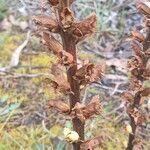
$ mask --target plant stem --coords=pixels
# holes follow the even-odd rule
[[[135,124],[134,118],[130,115],[129,116],[131,120],[131,124],[130,122],[132,129],[132,134],[129,134],[129,136],[128,145],[126,150],[133,150],[134,146],[134,143],[133,143],[136,137],[136,131],[138,126]],[[141,95],[140,97],[141,91],[139,91],[137,92],[136,93],[134,97],[134,102],[132,106],[133,107],[139,107],[140,105]],[[148,33],[146,37],[144,42],[143,43],[143,50],[145,51],[149,48],[150,44],[150,30],[149,28]],[[148,57],[147,60],[144,56],[144,58],[142,58],[143,60],[143,64],[144,62],[145,66],[148,60]],[[143,82],[144,80],[143,76],[139,76],[138,79],[138,80]]]
[[[66,32],[62,31],[61,34],[62,41],[64,50],[71,54],[72,54],[72,55],[74,59],[74,64],[70,66],[68,70],[67,71],[67,76],[69,84],[70,84],[71,92],[69,95],[70,107],[71,110],[75,105],[78,102],[80,102],[80,86],[77,80],[76,81],[73,77],[75,74],[77,70],[77,61],[76,48],[76,44],[74,39],[72,35]],[[76,117],[77,118],[73,118],[72,121],[74,130],[79,134],[80,138],[80,140],[84,140],[84,123],[83,123]],[[80,150],[80,142],[76,142],[78,143],[74,143],[73,146],[74,150]]]

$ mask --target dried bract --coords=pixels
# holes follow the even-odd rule
[[[86,17],[88,18],[80,22],[76,23],[74,23],[70,29],[70,33],[71,31],[74,37],[75,35],[77,42],[78,42],[86,38],[87,37],[88,37],[93,33],[96,31],[96,14],[92,13],[89,17]]]
[[[63,51],[63,47],[62,46],[53,36],[46,32],[43,32],[43,36],[42,39],[43,37],[42,41],[45,46],[47,46],[47,48],[55,54],[58,55]]]
[[[51,109],[51,107],[57,109],[59,112],[64,113],[68,113],[70,111],[70,107],[65,103],[61,100],[50,100],[48,105]]]
[[[91,63],[87,63],[89,64],[86,64],[77,70],[76,74],[75,74],[74,78],[80,82],[80,85],[84,85],[102,78],[103,74],[103,67],[100,65],[95,66],[95,65]]]
[[[58,32],[59,30],[59,25],[56,20],[48,16],[33,16],[32,19],[36,24],[36,25],[41,26],[41,27],[46,28],[50,31],[53,32]]]
[[[143,49],[143,45],[139,42],[135,40],[133,40],[131,45],[133,50],[134,50],[135,54],[135,55],[139,56],[143,56],[144,54]]]

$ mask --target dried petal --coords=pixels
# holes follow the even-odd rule
[[[64,29],[66,29],[70,27],[72,25],[73,21],[74,20],[72,11],[67,7],[66,8],[65,7],[61,13],[61,22]]]
[[[61,68],[60,70],[60,65],[53,65],[52,68],[52,73],[53,77],[51,78],[51,82],[50,82],[53,88],[56,90],[65,94],[69,94],[71,91],[70,90],[70,86],[68,81],[66,80],[64,74],[63,76],[63,72]]]
[[[73,24],[70,30],[72,31],[74,36],[76,37],[77,41],[78,42],[85,39],[85,38],[90,36],[91,34],[95,32],[96,28],[96,14],[92,13],[89,17],[86,17],[88,18],[80,22],[76,23]]]
[[[50,108],[53,107],[62,113],[68,113],[70,111],[70,107],[68,106],[69,105],[60,100],[50,100],[48,105],[49,105]]]
[[[99,65],[95,66],[95,65],[91,63],[88,63],[86,64],[77,70],[77,71],[74,77],[76,80],[79,80],[80,84],[83,85],[87,84],[91,82],[93,82],[101,78],[102,78],[103,74],[103,69],[102,65]]]
[[[122,95],[122,96],[127,102],[132,103],[134,100],[134,96],[129,92],[124,92]]]

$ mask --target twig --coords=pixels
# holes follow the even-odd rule
[[[27,33],[27,37],[25,41],[16,49],[12,55],[10,63],[10,67],[14,67],[18,65],[19,63],[19,58],[22,51],[26,46],[30,38],[30,32],[31,34],[30,29]]]
[[[116,85],[114,89],[110,95],[113,96],[116,92],[120,85],[120,83],[116,83]]]
[[[0,79],[5,78],[5,79],[12,78],[33,78],[41,76],[48,76],[49,78],[50,74],[46,73],[40,73],[38,74],[19,74],[9,75],[5,76],[7,75],[3,76],[0,76]]]

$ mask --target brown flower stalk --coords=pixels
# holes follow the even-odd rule
[[[150,7],[145,2],[137,4],[138,11],[144,14],[146,18],[146,29],[147,33],[146,38],[141,32],[137,31],[133,31],[131,32],[132,36],[131,38],[132,42],[132,48],[134,52],[135,55],[129,60],[128,64],[129,70],[131,73],[131,83],[133,88],[133,92],[126,92],[124,93],[124,97],[126,100],[127,112],[129,116],[131,121],[130,124],[132,129],[132,133],[129,134],[129,138],[128,143],[127,150],[132,150],[136,148],[138,149],[141,146],[142,142],[141,144],[142,139],[139,139],[138,134],[137,136],[138,127],[144,123],[146,119],[146,114],[142,111],[140,107],[144,102],[144,97],[150,95],[150,88],[146,88],[143,86],[143,82],[150,79],[150,66],[149,68],[150,62],[149,64],[150,59],[149,55],[150,41],[150,28],[149,24],[150,14]]]
[[[55,19],[48,16],[34,16],[33,21],[38,25],[38,29],[42,32],[42,41],[45,46],[49,49],[49,51],[56,55],[59,59],[58,64],[67,67],[66,72],[67,70],[67,79],[62,75],[62,71],[60,71],[60,68],[56,65],[52,67],[52,71],[53,77],[50,81],[51,85],[53,86],[55,90],[69,95],[69,105],[60,100],[50,100],[49,105],[50,109],[52,107],[56,109],[61,113],[65,115],[69,115],[72,120],[73,125],[73,129],[79,136],[79,140],[71,141],[73,145],[74,150],[78,150],[83,149],[87,150],[86,147],[94,148],[102,142],[101,138],[99,137],[86,141],[84,139],[84,125],[86,120],[92,117],[101,113],[101,105],[98,97],[96,96],[92,98],[91,102],[85,106],[83,106],[81,101],[80,96],[81,91],[80,86],[86,85],[98,79],[101,79],[103,72],[103,67],[99,65],[95,65],[91,63],[85,64],[79,69],[77,65],[76,44],[92,34],[96,29],[96,15],[92,14],[88,17],[82,21],[78,22],[75,21],[73,12],[70,8],[70,6],[75,0],[48,0],[48,4],[55,10],[56,14],[55,15],[59,17]],[[62,44],[52,36],[52,33],[60,34],[62,40]]]

